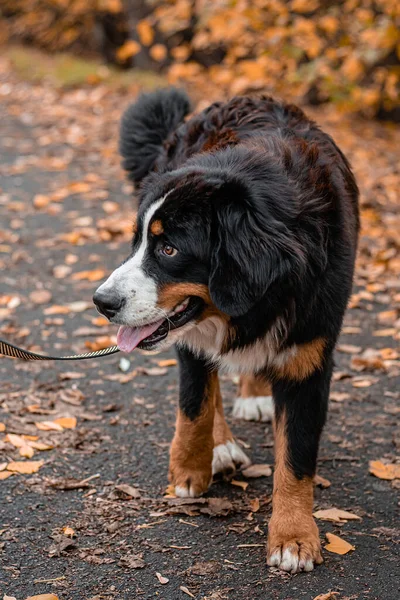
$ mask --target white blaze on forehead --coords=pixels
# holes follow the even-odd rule
[[[157,282],[143,271],[143,264],[148,244],[148,232],[150,221],[157,210],[163,203],[168,194],[151,205],[145,214],[143,220],[142,235],[142,239],[138,248],[135,253],[126,262],[116,269],[102,285],[98,289],[97,291],[114,293],[125,299],[125,306],[122,310],[121,319],[127,324],[131,324],[142,321],[147,323],[151,317],[155,318],[159,317],[159,310],[156,306],[157,300]]]

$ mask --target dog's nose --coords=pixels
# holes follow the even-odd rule
[[[93,301],[100,313],[101,313],[109,319],[115,316],[125,303],[125,299],[119,296],[98,290],[97,290],[93,297]]]

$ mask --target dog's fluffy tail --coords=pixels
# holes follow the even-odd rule
[[[161,151],[164,142],[183,120],[190,111],[190,100],[184,91],[176,88],[168,88],[146,94],[142,94],[137,101],[128,107],[122,118],[120,132],[120,152],[123,158],[123,167],[129,174],[129,178],[138,183],[150,172]]]

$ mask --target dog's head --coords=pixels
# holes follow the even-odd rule
[[[137,346],[149,350],[165,348],[174,343],[187,332],[209,317],[214,316],[227,321],[246,314],[267,294],[272,285],[287,277],[301,262],[302,254],[297,242],[284,221],[289,218],[282,206],[282,219],[267,198],[260,198],[236,173],[188,167],[162,175],[153,175],[146,181],[142,190],[131,254],[95,292],[94,301],[98,309],[114,323],[121,325],[118,334],[118,344],[121,350],[129,352]],[[273,194],[280,193],[275,184]]]

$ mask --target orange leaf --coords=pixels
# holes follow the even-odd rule
[[[146,46],[150,46],[153,42],[154,38],[154,31],[149,21],[144,19],[139,21],[136,27],[141,43]]]
[[[385,464],[380,461],[370,461],[369,466],[369,472],[375,476],[381,479],[385,480],[389,480],[400,479],[400,464]]]
[[[54,595],[56,594],[48,593],[50,594],[42,594],[33,596],[29,596],[26,600],[59,600],[58,596]]]
[[[6,428],[5,424],[1,422],[0,423],[0,432],[4,432]]]
[[[17,461],[11,462],[7,465],[7,470],[13,472],[24,474],[29,474],[36,473],[44,465],[44,461]]]
[[[241,488],[245,491],[247,488],[249,484],[247,482],[235,480],[233,479],[229,482],[233,485]]]
[[[128,40],[121,46],[120,46],[116,52],[116,57],[119,62],[124,62],[141,51],[141,45],[136,41],[132,40]]]
[[[35,422],[36,427],[40,430],[43,431],[56,431],[60,432],[64,430],[62,426],[51,421],[43,421],[41,422]]]
[[[106,274],[104,270],[100,269],[97,269],[93,270],[88,270],[75,273],[71,276],[71,279],[75,281],[85,280],[92,281],[98,281],[104,278],[105,274]]]
[[[177,365],[177,360],[175,359],[163,359],[165,360],[161,360],[157,361],[157,365],[160,367],[168,367]]]
[[[72,538],[75,534],[75,531],[69,526],[65,526],[62,531],[65,536],[70,537]]]
[[[349,520],[362,520],[359,516],[347,511],[335,508],[332,508],[324,510],[320,510],[312,514],[315,518],[323,520],[336,522],[343,523],[347,522]]]
[[[340,537],[328,532],[326,536],[328,543],[325,547],[326,550],[333,553],[341,555],[347,554],[350,550],[351,551],[355,550],[355,547]]]
[[[61,426],[64,429],[72,429],[76,428],[77,423],[77,419],[74,417],[63,417],[54,420],[54,423]]]
[[[3,480],[5,480],[12,476],[14,473],[7,471],[4,471],[0,472],[0,481]]]

